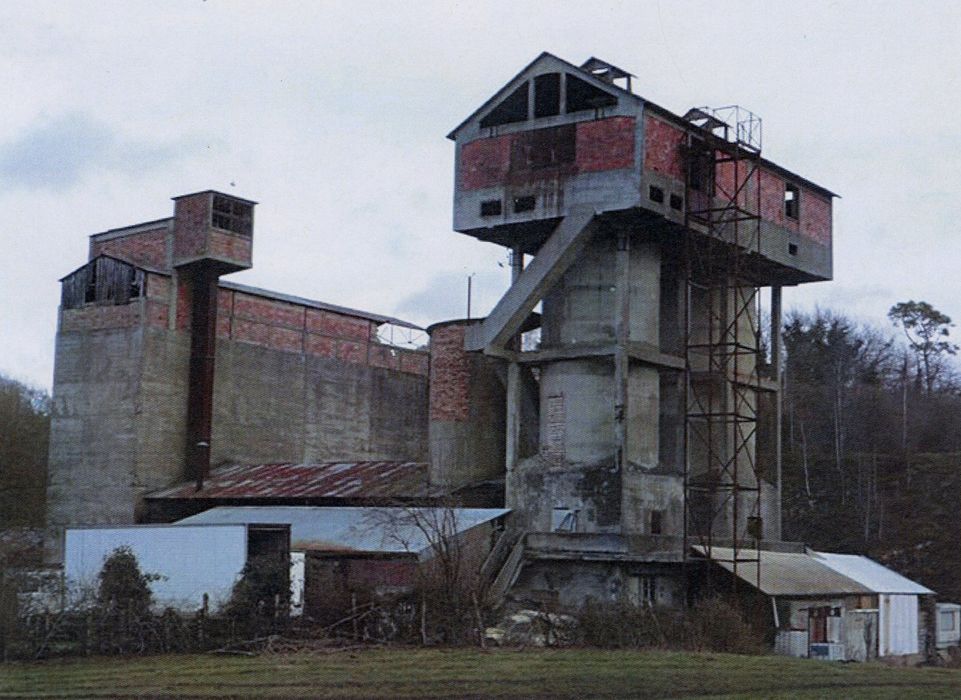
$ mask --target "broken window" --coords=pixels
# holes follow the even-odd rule
[[[141,297],[144,283],[144,275],[143,271],[126,262],[102,255],[61,280],[62,284],[61,305],[64,310],[78,308],[88,304],[126,304],[132,299]]]
[[[560,73],[550,73],[537,76],[534,80],[534,117],[538,118],[558,115],[560,111]]]
[[[588,110],[594,110],[617,105],[617,97],[587,82],[568,73],[566,77],[566,111],[570,113]]]
[[[515,213],[520,213],[534,210],[536,204],[536,200],[534,196],[522,196],[514,198],[513,203],[513,209]]]
[[[662,534],[663,515],[663,511],[659,510],[652,510],[650,513],[650,535],[658,535]]]
[[[482,201],[480,205],[480,212],[481,216],[494,216],[502,214],[502,204],[501,200],[488,200],[486,201]]]
[[[714,152],[700,139],[694,139],[690,147],[689,155],[687,159],[688,165],[688,184],[690,189],[708,195],[714,195]]]
[[[944,631],[953,631],[957,629],[956,618],[955,611],[944,610],[940,612],[939,630]]]
[[[675,194],[670,194],[670,208],[677,210],[681,210],[683,206],[683,199],[681,195]]]
[[[784,213],[786,217],[796,220],[799,219],[799,201],[800,191],[798,186],[790,183],[785,184],[784,199]]]
[[[521,133],[512,142],[510,170],[513,172],[545,169],[573,164],[576,156],[576,126],[571,124],[554,127],[549,127]]]
[[[213,227],[248,236],[252,235],[253,204],[219,195],[213,196],[212,216],[211,223]]]
[[[557,532],[573,532],[577,531],[578,512],[577,510],[564,507],[554,507],[552,515],[552,531]]]
[[[652,185],[649,188],[649,196],[650,200],[656,203],[664,203],[664,190],[660,187]]]
[[[632,603],[640,606],[653,607],[657,602],[657,578],[652,575],[635,575],[629,577],[628,581],[629,593],[629,597]]]
[[[528,106],[529,82],[525,82],[515,90],[505,99],[495,107],[484,117],[480,121],[480,128],[486,128],[506,124],[524,121],[528,118]]]

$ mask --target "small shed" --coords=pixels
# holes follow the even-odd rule
[[[937,603],[936,645],[939,650],[943,650],[961,645],[961,605],[954,603]]]
[[[770,597],[776,630],[775,652],[785,655],[840,660],[865,661],[881,657],[917,655],[925,652],[925,627],[922,623],[922,600],[933,595],[932,591],[863,556],[808,551],[800,552],[738,550],[737,577]],[[734,573],[734,552],[729,548],[712,547],[711,557],[719,567]],[[705,547],[693,547],[696,553],[707,556]]]
[[[276,523],[290,526],[292,557],[304,557],[304,614],[316,617],[323,611],[342,605],[341,595],[349,597],[358,593],[371,594],[407,590],[415,581],[419,567],[432,561],[439,552],[455,548],[465,571],[480,567],[502,531],[503,518],[511,511],[504,509],[422,507],[331,507],[291,506],[239,506],[213,508],[180,521],[184,524],[213,524]]]

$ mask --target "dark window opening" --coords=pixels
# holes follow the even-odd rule
[[[515,213],[525,212],[534,210],[536,201],[534,196],[523,196],[514,198],[513,203],[513,209]]]
[[[558,115],[560,111],[560,73],[551,73],[534,77],[534,117],[538,118]]]
[[[664,190],[657,186],[651,185],[649,188],[649,196],[650,200],[656,203],[664,203]]]
[[[513,139],[510,168],[512,172],[545,169],[574,164],[576,155],[576,125],[571,124],[561,126],[544,128],[521,133]]]
[[[799,205],[800,191],[798,186],[789,183],[785,185],[784,198],[784,212],[786,217],[796,220],[799,218]]]
[[[481,216],[494,216],[502,214],[502,202],[499,200],[489,200],[481,202],[480,207],[480,212]]]
[[[659,510],[652,510],[650,513],[650,535],[658,535],[662,534],[662,530],[663,512]]]
[[[481,129],[500,125],[525,121],[528,115],[528,104],[529,82],[525,82],[480,120]]]
[[[222,196],[215,195],[213,199],[212,217],[211,222],[213,227],[234,232],[243,235],[251,235],[252,230],[253,206],[248,203]]]
[[[594,110],[617,105],[617,97],[585,81],[570,74],[566,74],[566,111],[569,113],[588,110]]]
[[[798,251],[798,247],[797,244],[790,243],[788,246],[788,251],[790,255],[797,255]]]
[[[144,281],[144,272],[125,262],[102,255],[62,280],[61,306],[65,309],[79,308],[86,304],[111,305],[109,304],[126,304],[132,299],[142,296]]]
[[[677,210],[681,210],[683,206],[683,199],[680,195],[674,194],[670,194],[670,208]]]
[[[714,152],[706,146],[703,141],[697,140],[691,146],[687,160],[688,164],[688,184],[690,189],[708,195],[714,195]]]
[[[763,522],[761,517],[755,516],[748,516],[746,526],[747,534],[751,537],[757,540],[763,539]]]

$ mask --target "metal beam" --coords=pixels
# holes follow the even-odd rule
[[[524,321],[540,300],[559,280],[583,248],[594,232],[596,211],[592,206],[577,205],[571,208],[570,212],[560,223],[516,281],[481,324],[469,327],[465,337],[465,349],[469,351],[480,351],[489,347],[502,348],[519,330]]]

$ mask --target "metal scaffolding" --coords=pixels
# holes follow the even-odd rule
[[[708,560],[723,561],[732,565],[736,587],[739,566],[755,565],[760,586],[761,482],[755,447],[760,379],[760,286],[749,265],[761,248],[761,120],[739,106],[691,109],[685,117],[691,124],[686,137],[685,255],[686,273],[686,355],[685,466],[685,557],[696,544]],[[710,586],[712,567],[707,566],[705,575]]]

